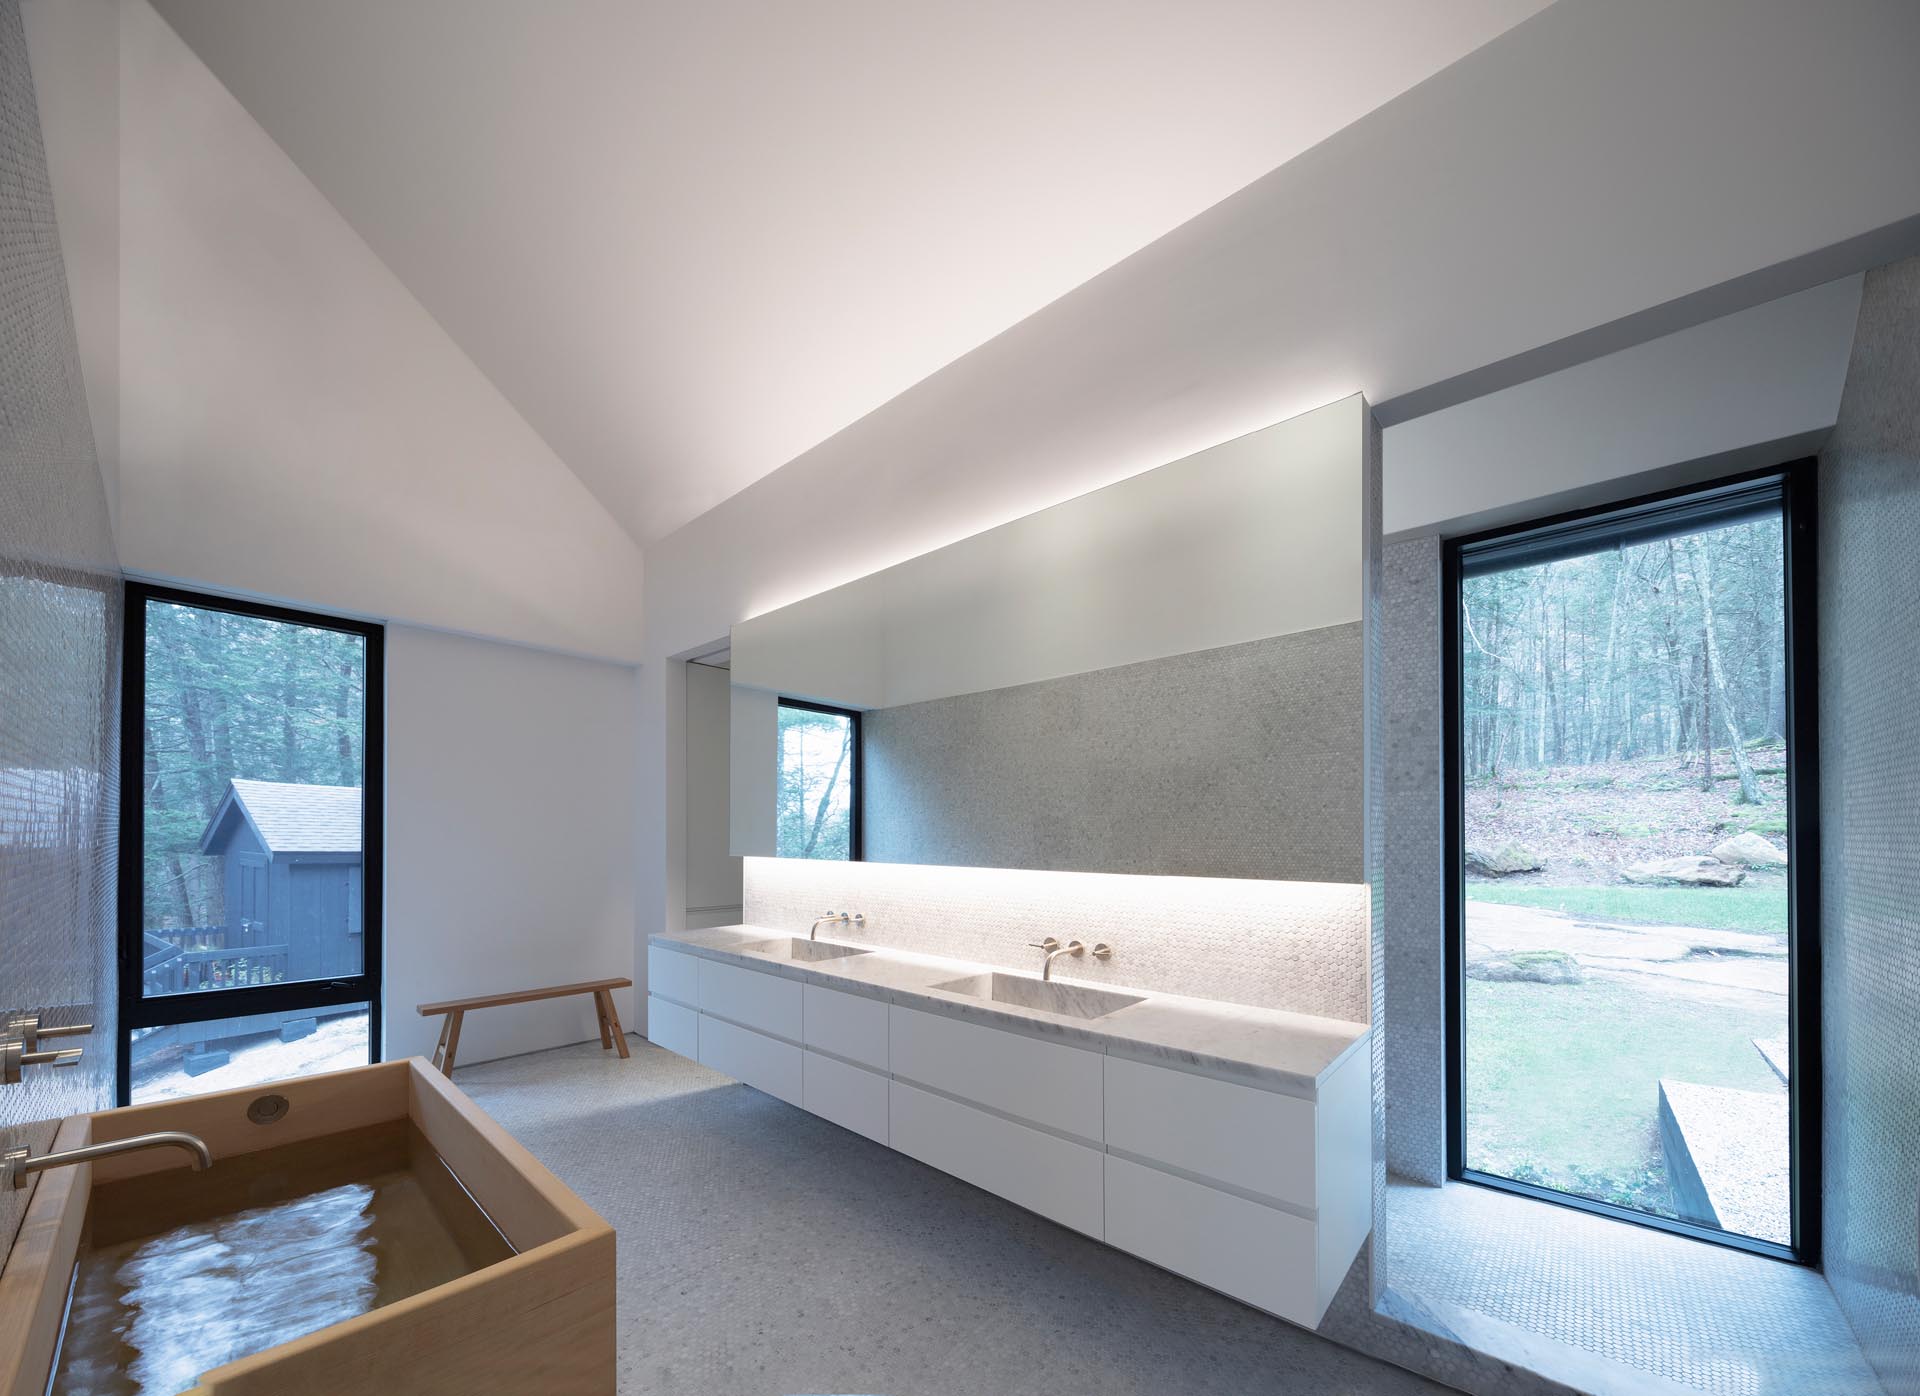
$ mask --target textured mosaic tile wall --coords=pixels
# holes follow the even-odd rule
[[[1383,691],[1386,713],[1386,1019],[1393,1025],[1386,1037],[1385,1149],[1390,1172],[1438,1187],[1445,1178],[1443,840],[1441,784],[1440,540],[1426,537],[1388,545],[1383,553]]]
[[[884,862],[1349,882],[1360,881],[1360,625],[1352,623],[1008,688],[877,710],[864,717],[866,857]]]
[[[0,1146],[46,1149],[59,1117],[111,1104],[113,1023],[112,969],[119,577],[84,397],[37,111],[17,0],[0,0],[0,1010],[44,1011],[49,1021],[96,1023],[78,1068],[27,1067],[22,1085],[0,1086]],[[0,1245],[10,1246],[30,1191],[0,1193]]]
[[[743,860],[746,922],[805,933],[810,921],[830,909],[863,912],[867,926],[835,939],[1037,970],[1040,953],[1027,947],[1045,936],[1111,944],[1114,957],[1104,964],[1085,956],[1060,971],[1070,977],[1365,1022],[1368,1010],[1366,889],[1360,885],[1162,877],[863,863],[836,863],[754,857]]]
[[[1920,1000],[1920,710],[1914,699],[1920,668],[1920,258],[1868,273],[1839,423],[1820,464],[1820,666],[1825,1110],[1825,1260],[1828,1279],[1889,1392],[1920,1392]]]

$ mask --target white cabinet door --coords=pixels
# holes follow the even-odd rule
[[[888,1115],[888,1079],[883,1075],[808,1050],[803,1055],[803,1105],[808,1111],[884,1145],[889,1142]]]
[[[804,1045],[884,1071],[888,1068],[888,1006],[884,1001],[806,983],[803,996]]]
[[[1099,1151],[894,1081],[890,1089],[889,1142],[894,1149],[1097,1239],[1102,1235],[1103,1156]]]
[[[699,1023],[699,1061],[704,1065],[799,1107],[803,1104],[803,1071],[800,1048],[702,1014]]]
[[[1094,1052],[1039,1040],[1011,1031],[979,1025],[895,1005],[890,1008],[889,1068],[894,1075],[1096,1143],[1102,1140],[1102,1056]]]
[[[1325,1312],[1317,1296],[1315,1225],[1300,1217],[1110,1155],[1105,1157],[1105,1240],[1110,1244],[1281,1317],[1313,1328]]]
[[[698,1008],[698,958],[650,944],[647,955],[648,977],[647,989],[650,996],[660,996],[692,1008]]]
[[[802,1039],[802,987],[800,982],[773,974],[703,959],[699,963],[699,1007],[703,1013],[799,1044]]]
[[[1316,1206],[1315,1106],[1310,1101],[1111,1056],[1105,1058],[1105,1140],[1108,1147],[1304,1208]]]
[[[693,1009],[651,993],[648,998],[647,1039],[655,1045],[693,1060],[698,1060],[698,1015]]]

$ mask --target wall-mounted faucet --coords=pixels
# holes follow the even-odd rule
[[[866,918],[862,912],[836,912],[830,911],[815,919],[810,927],[808,940],[816,940],[817,930],[821,924],[837,924],[859,926],[865,926]]]
[[[1045,952],[1042,975],[1043,982],[1050,982],[1052,965],[1055,959],[1063,955],[1077,957],[1087,952],[1103,961],[1110,959],[1113,952],[1105,942],[1096,943],[1090,952],[1079,940],[1072,940],[1063,948],[1055,937],[1049,936],[1042,941],[1030,943],[1030,948],[1039,948]]]
[[[53,1168],[73,1165],[105,1157],[156,1147],[176,1147],[191,1153],[193,1171],[203,1171],[212,1166],[212,1157],[205,1143],[195,1135],[177,1131],[159,1131],[34,1157],[23,1147],[0,1152],[0,1190],[23,1189],[33,1174]]]

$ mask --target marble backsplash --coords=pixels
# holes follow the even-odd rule
[[[864,928],[822,928],[830,938],[913,952],[944,955],[1020,970],[1038,970],[1041,954],[1029,945],[1046,937],[1112,945],[1113,955],[1105,964],[1086,956],[1056,962],[1061,976],[1362,1022],[1369,1021],[1369,893],[1365,885],[947,867],[869,862],[845,863],[751,857],[744,859],[745,921],[804,934],[812,920],[830,910],[864,912]]]

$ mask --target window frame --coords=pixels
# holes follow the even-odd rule
[[[1820,1042],[1821,977],[1819,755],[1817,611],[1817,460],[1805,457],[1768,468],[1640,495],[1443,540],[1441,592],[1442,729],[1441,775],[1443,815],[1446,1158],[1448,1179],[1504,1191],[1797,1264],[1820,1264],[1822,1084]],[[1785,1246],[1472,1170],[1465,1164],[1465,981],[1463,716],[1461,606],[1463,555],[1527,535],[1563,535],[1618,515],[1626,525],[1663,505],[1777,481],[1782,518],[1785,618],[1785,699],[1788,742],[1789,946],[1789,1128],[1791,1243]]]
[[[851,777],[849,856],[847,862],[864,862],[864,735],[861,710],[792,697],[782,694],[776,696],[776,708],[789,708],[846,718],[851,722],[852,764]],[[813,859],[795,859],[795,861],[829,861]],[[778,837],[776,832],[775,847],[777,853]],[[776,733],[776,756],[779,747]]]
[[[384,681],[384,626],[377,623],[128,579],[124,584],[119,758],[120,762],[117,879],[117,952],[116,1105],[131,1104],[132,1031],[251,1015],[364,1003],[368,1010],[368,1064],[383,1061]],[[364,642],[363,780],[361,973],[356,976],[148,997],[142,993],[143,880],[147,606],[152,601],[358,635]]]

